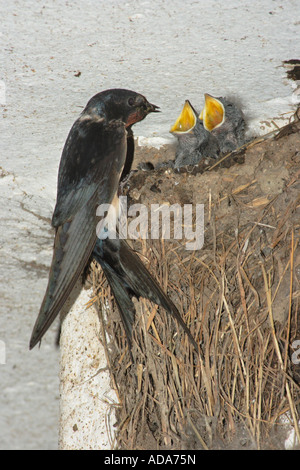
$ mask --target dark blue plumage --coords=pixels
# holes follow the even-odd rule
[[[64,147],[59,168],[57,200],[51,224],[56,228],[53,257],[50,269],[48,285],[42,305],[31,336],[30,349],[39,342],[65,303],[75,284],[92,257],[101,265],[118,305],[128,340],[130,345],[135,312],[132,297],[145,297],[161,306],[174,316],[185,330],[197,350],[197,345],[175,306],[124,240],[110,239],[101,240],[97,238],[96,229],[97,224],[96,209],[101,204],[112,204],[116,201],[120,181],[129,174],[134,154],[133,124],[143,119],[151,112],[156,112],[158,107],[149,103],[146,98],[132,91],[119,89],[105,91],[96,95],[90,100],[80,116],[74,124],[69,134]]]

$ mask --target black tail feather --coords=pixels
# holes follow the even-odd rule
[[[117,274],[112,270],[110,266],[103,262],[100,262],[101,266],[109,284],[117,304],[121,317],[124,327],[127,339],[129,344],[130,350],[132,346],[132,328],[134,323],[135,313],[135,308],[131,298],[127,290],[123,285],[120,280]],[[99,260],[96,256],[95,258],[99,263]]]
[[[119,239],[108,239],[104,240],[97,240],[93,253],[93,258],[101,265],[109,283],[117,303],[128,339],[131,347],[132,330],[135,314],[135,308],[132,300],[132,296],[146,298],[162,307],[177,320],[188,336],[189,340],[198,352],[198,347],[190,331],[183,320],[178,310],[172,301],[163,291],[157,282],[146,268],[139,258],[128,245],[125,240]]]

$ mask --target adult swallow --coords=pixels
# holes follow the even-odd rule
[[[138,276],[148,279],[150,291],[152,285],[157,284],[141,262],[137,260],[126,243],[120,240],[98,240],[96,230],[97,223],[96,212],[97,207],[102,204],[116,205],[118,188],[121,178],[125,178],[130,170],[134,153],[134,145],[132,125],[144,119],[149,113],[158,111],[158,107],[148,102],[145,97],[130,90],[118,89],[110,89],[97,94],[87,104],[80,116],[75,122],[67,138],[62,154],[58,175],[57,200],[51,224],[56,230],[52,263],[50,269],[48,285],[31,337],[30,350],[39,342],[56,317],[68,298],[76,282],[89,262],[92,255],[100,263],[111,286],[120,310],[126,333],[130,341],[130,324],[132,329],[134,314],[130,295],[145,296],[147,290],[130,287],[130,283],[126,277],[120,278],[120,265],[127,271],[126,262],[129,258],[128,276],[135,267],[129,262],[135,258]],[[156,298],[159,305],[167,305],[166,296],[159,287],[148,298]],[[177,318],[176,306],[172,314],[187,328],[182,319]],[[159,291],[159,297],[155,297],[156,291]],[[119,284],[115,281],[118,276]],[[132,281],[134,286],[134,274]]]
[[[117,193],[119,183],[126,161],[127,151],[130,147],[132,135],[131,126],[135,123],[142,120],[151,112],[157,111],[157,106],[150,104],[145,97],[132,91],[121,89],[113,89],[101,92],[90,99],[83,111],[72,127],[67,139],[63,150],[59,168],[58,177],[57,199],[52,221],[52,225],[56,230],[53,256],[46,293],[31,336],[30,349],[34,347],[45,333],[61,309],[75,284],[89,260],[97,239],[96,228],[96,209],[98,205],[104,203],[111,204]],[[127,138],[130,142],[127,147]]]
[[[177,143],[174,168],[178,168],[187,165],[197,165],[201,159],[205,157],[218,157],[220,151],[217,139],[206,129],[198,117],[197,113],[191,104],[189,100],[186,100],[183,108],[179,116],[174,124],[169,131],[177,137]]]
[[[228,153],[240,147],[245,141],[245,121],[243,113],[239,107],[234,103],[223,97],[216,98],[208,94],[205,94],[205,105],[199,117],[203,122],[204,128],[212,134],[217,140],[219,144],[221,153]]]

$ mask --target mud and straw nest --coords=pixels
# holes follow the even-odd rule
[[[202,449],[225,448],[283,448],[289,425],[293,426],[299,441],[300,365],[295,341],[300,340],[300,253],[299,244],[300,222],[300,125],[298,112],[290,124],[266,137],[250,142],[238,151],[217,162],[206,160],[197,167],[178,171],[165,168],[146,172],[140,170],[133,173],[124,190],[131,201],[146,204],[205,204],[204,247],[195,251],[186,250],[186,240],[138,240],[129,242],[177,306],[200,347],[200,356],[196,353],[182,330],[164,310],[144,300],[135,302],[137,313],[133,337],[132,362],[128,351],[126,338],[117,308],[100,268],[94,264],[92,274],[96,304],[102,321],[105,347],[113,384],[120,402],[114,406],[117,418],[115,447],[126,449]],[[172,158],[173,148],[160,150],[137,151],[137,158],[152,157],[152,162]]]

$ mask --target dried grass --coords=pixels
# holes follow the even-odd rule
[[[133,245],[148,268],[175,302],[200,346],[201,352],[198,356],[180,327],[161,309],[147,301],[136,302],[137,312],[132,354],[135,362],[131,363],[124,332],[115,304],[100,268],[93,266],[95,297],[108,339],[107,354],[113,382],[119,397],[117,433],[117,446],[126,449],[282,448],[285,427],[280,418],[287,415],[295,429],[299,442],[300,366],[291,361],[293,340],[300,338],[299,312],[300,294],[299,211],[300,207],[299,182],[300,163],[293,154],[285,163],[289,168],[289,179],[276,194],[265,194],[257,182],[255,166],[247,181],[234,187],[229,185],[222,187],[219,196],[211,192],[202,195],[205,200],[205,245],[200,251],[186,251],[182,242],[159,240],[136,241]],[[299,124],[291,123],[292,128],[280,132],[287,145],[290,134],[299,132]],[[267,149],[271,140],[259,143],[262,149],[261,159],[268,158]],[[234,205],[234,215],[226,216],[229,203]],[[184,175],[179,175],[182,185],[187,184]],[[145,191],[144,201],[152,195]],[[167,200],[168,195],[162,194],[162,200]]]

